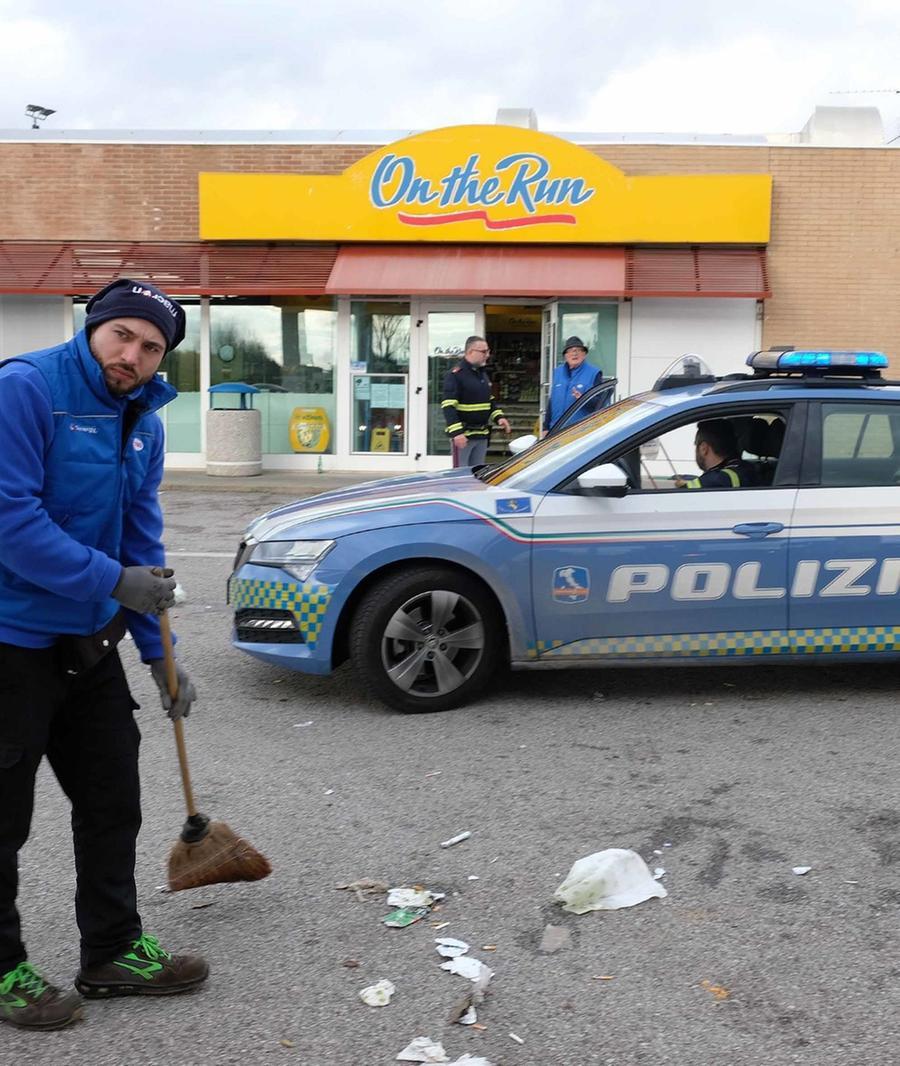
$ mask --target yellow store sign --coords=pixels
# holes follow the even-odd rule
[[[519,128],[492,125],[451,127],[423,133],[374,151],[337,176],[278,174],[200,173],[200,238],[210,240],[399,241],[537,243],[766,243],[770,237],[771,176],[756,174],[659,175],[631,177],[584,148],[548,134]]]

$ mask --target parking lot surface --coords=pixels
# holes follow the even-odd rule
[[[1,1032],[2,1060],[19,1064],[212,1064],[285,1062],[313,1066],[390,1063],[419,1034],[442,1041],[451,1061],[467,1052],[503,1066],[761,1063],[886,1064],[896,1062],[900,1011],[900,786],[897,773],[897,668],[884,665],[556,671],[513,673],[472,706],[439,715],[402,716],[366,696],[349,667],[321,679],[275,670],[231,649],[225,581],[245,521],[292,496],[289,485],[275,482],[252,494],[179,485],[164,493],[169,555],[189,599],[173,613],[180,654],[201,694],[185,729],[199,807],[242,833],[273,861],[268,880],[171,894],[162,891],[168,854],[184,817],[173,739],[148,673],[127,644],[123,654],[140,708],[144,826],[139,844],[138,880],[145,926],[171,950],[198,949],[209,957],[213,973],[205,989],[189,996],[87,1004],[84,1022],[56,1034]],[[21,902],[30,957],[52,978],[67,983],[78,965],[70,836],[66,804],[46,767],[41,770],[32,837],[22,855]],[[616,912],[568,915],[552,899],[574,860],[609,847],[631,848],[664,870],[668,897]],[[495,972],[476,1030],[447,1022],[469,983],[440,969],[435,936],[461,937]],[[408,929],[386,929],[384,896],[361,900],[335,886],[365,879],[447,893],[438,911]],[[357,993],[383,977],[397,987],[389,1006],[364,1006]],[[549,953],[540,948],[548,925],[562,928],[562,947]],[[464,830],[472,835],[444,850],[439,843]]]

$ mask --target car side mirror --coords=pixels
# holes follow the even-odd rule
[[[590,469],[579,475],[577,481],[580,489],[593,492],[599,495],[614,497],[624,497],[628,491],[628,482],[626,473],[613,463],[606,463]]]
[[[517,455],[527,450],[537,443],[537,437],[531,433],[511,440],[508,445],[510,451],[513,455]]]

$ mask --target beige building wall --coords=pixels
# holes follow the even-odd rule
[[[900,151],[890,148],[832,148],[803,146],[604,145],[589,149],[630,174],[712,172],[772,173],[774,181],[772,232],[768,258],[772,298],[765,303],[763,344],[865,347],[888,352],[896,374],[900,368]],[[197,174],[202,170],[335,174],[374,149],[367,145],[168,145],[61,143],[0,143],[0,240],[172,241],[198,239]]]

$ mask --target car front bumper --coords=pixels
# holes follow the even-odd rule
[[[305,582],[293,581],[281,571],[268,567],[244,565],[230,577],[228,584],[228,601],[235,612],[235,628],[231,639],[235,647],[264,661],[299,671],[323,674],[331,671],[331,653],[330,640],[323,640],[323,625],[333,597],[333,587],[316,579],[314,574]]]

